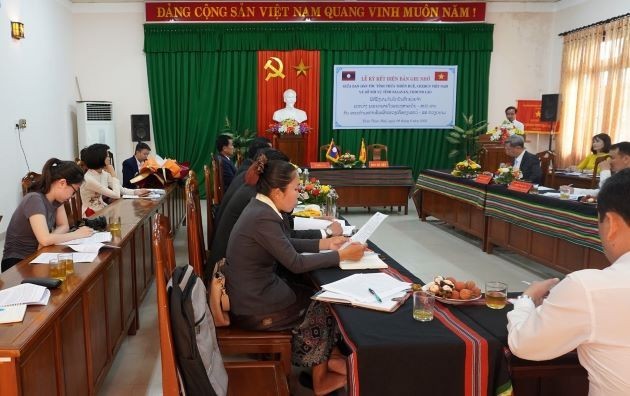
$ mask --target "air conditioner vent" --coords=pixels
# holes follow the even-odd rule
[[[87,121],[112,121],[112,107],[111,103],[86,103],[86,107]]]

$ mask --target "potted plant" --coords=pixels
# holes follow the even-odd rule
[[[478,140],[480,135],[485,132],[488,124],[486,121],[474,122],[472,115],[468,115],[463,114],[464,122],[464,127],[454,126],[452,131],[447,134],[445,138],[453,147],[449,153],[449,158],[461,156],[465,158],[471,158],[476,161],[478,154]]]
[[[222,133],[231,136],[233,140],[233,144],[235,149],[235,157],[237,166],[241,164],[245,156],[245,154],[251,141],[256,137],[257,133],[254,131],[250,131],[249,128],[245,129],[241,132],[240,132],[233,128],[232,124],[227,115],[225,118],[225,124]]]

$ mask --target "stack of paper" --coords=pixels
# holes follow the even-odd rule
[[[0,307],[4,307],[18,304],[39,305],[47,305],[50,295],[50,291],[45,287],[29,283],[25,283],[2,290],[0,290]]]
[[[357,261],[353,261],[347,260],[341,261],[339,265],[342,270],[351,270],[374,269],[381,269],[388,268],[388,265],[380,259],[377,253],[373,252],[366,252],[362,258]]]
[[[98,255],[98,252],[88,252],[86,253],[72,253],[73,261],[74,263],[89,262],[87,263],[94,261]],[[56,259],[59,253],[42,253],[30,262],[32,264],[49,264],[50,260]]]
[[[76,239],[65,242],[59,244],[62,245],[69,245],[88,244],[92,244],[105,242],[109,242],[112,238],[112,234],[109,232],[97,232],[89,237]]]
[[[335,282],[321,286],[323,290],[314,296],[314,299],[322,301],[352,304],[350,305],[382,311],[391,312],[396,310],[401,304],[411,286],[410,283],[400,281],[385,273],[379,272],[380,273],[358,274],[352,275]]]
[[[327,228],[332,222],[328,220],[310,218],[298,217],[294,217],[294,230],[306,230],[317,229],[321,230]],[[345,220],[335,219],[334,221],[339,223],[342,227],[344,236],[351,236],[356,228],[355,226],[347,226]]]
[[[142,196],[136,195],[127,194],[123,194],[122,197],[124,199],[157,199],[161,198],[161,194],[152,192],[151,192],[146,195]]]
[[[8,306],[4,307],[0,307],[0,324],[12,323],[24,321],[23,320],[26,310],[26,304],[18,304],[16,305]]]

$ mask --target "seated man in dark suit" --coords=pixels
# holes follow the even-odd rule
[[[218,153],[217,158],[221,161],[223,181],[223,191],[226,191],[231,183],[235,175],[237,170],[231,159],[234,154],[233,138],[229,135],[221,134],[216,138],[216,148]]]
[[[215,216],[215,222],[218,223],[225,207],[226,207],[229,201],[239,187],[243,184],[246,171],[253,162],[259,151],[271,147],[271,142],[266,137],[256,137],[250,142],[247,153],[247,157],[238,169],[236,174],[229,187],[225,189],[222,199]],[[288,158],[286,158],[287,162]]]
[[[147,160],[149,153],[150,155],[151,148],[146,143],[142,142],[138,142],[136,146],[134,156],[131,157],[123,161],[122,171],[123,175],[123,188],[129,188],[134,189],[137,187],[129,181],[135,177],[139,170],[143,162]]]
[[[516,135],[511,135],[505,142],[505,150],[506,154],[514,159],[513,168],[521,171],[523,180],[529,181],[535,184],[539,184],[542,183],[542,171],[539,160],[537,156],[526,151],[524,147],[524,140],[522,136]]]

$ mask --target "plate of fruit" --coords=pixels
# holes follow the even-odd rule
[[[422,289],[434,295],[437,300],[445,304],[458,305],[464,304],[481,299],[481,291],[474,281],[459,281],[452,277],[436,276],[433,281],[423,286]]]

